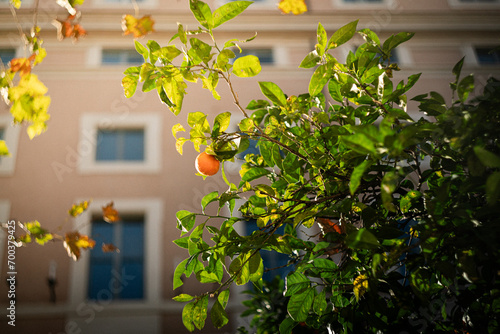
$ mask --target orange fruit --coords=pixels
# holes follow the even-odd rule
[[[195,165],[197,172],[205,176],[211,176],[217,173],[219,169],[220,165],[219,159],[218,161],[215,156],[207,154],[206,152],[201,152],[197,157],[195,163]]]

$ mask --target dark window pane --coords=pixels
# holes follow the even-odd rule
[[[274,63],[274,59],[273,50],[269,48],[264,48],[260,49],[259,48],[255,49],[243,49],[241,53],[240,54],[239,50],[235,50],[236,59],[244,56],[251,55],[258,57],[261,64],[272,64]]]
[[[5,66],[14,58],[16,53],[15,49],[0,49],[0,58]]]
[[[500,64],[500,52],[498,48],[490,47],[477,47],[476,46],[475,51],[477,58],[479,64],[484,65],[491,65]]]
[[[144,161],[144,129],[120,129],[118,130],[98,130],[97,136],[96,159],[98,161]]]
[[[96,241],[96,246],[91,250],[90,255],[88,294],[89,299],[140,299],[144,298],[144,243],[144,216],[124,217],[121,222],[110,224],[105,222],[100,218],[93,220],[91,237]],[[119,252],[104,253],[101,247],[103,243],[111,243],[118,247]]]
[[[115,49],[104,49],[102,52],[102,64],[109,65],[135,64],[142,64],[144,61],[143,57],[134,49],[127,50]]]
[[[117,149],[118,145],[118,137],[116,131],[98,130],[97,140],[96,155],[96,161],[109,161],[118,160],[118,153]]]
[[[140,161],[144,160],[144,130],[129,130],[124,133],[123,161],[124,160]]]

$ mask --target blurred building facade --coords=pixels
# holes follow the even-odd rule
[[[194,162],[197,152],[187,144],[182,156],[177,153],[171,127],[177,123],[186,124],[187,112],[199,111],[213,115],[225,111],[232,111],[236,120],[239,116],[227,89],[220,83],[221,102],[214,100],[209,92],[193,85],[189,86],[181,114],[175,117],[159,100],[154,92],[145,94],[138,91],[131,99],[124,98],[121,81],[125,69],[142,61],[135,51],[133,37],[123,35],[120,23],[123,14],[134,14],[134,6],[127,0],[88,0],[79,8],[82,13],[81,23],[89,35],[73,44],[70,40],[58,41],[51,21],[57,17],[63,20],[68,14],[54,1],[40,0],[38,19],[48,56],[34,71],[48,88],[52,101],[48,131],[30,141],[23,127],[12,127],[7,105],[0,106],[0,138],[5,139],[13,156],[0,159],[0,222],[37,220],[51,231],[79,231],[93,236],[98,243],[94,252],[84,251],[80,260],[74,261],[68,257],[61,242],[51,242],[42,247],[34,244],[16,250],[16,328],[8,325],[8,284],[0,284],[0,333],[186,333],[181,321],[182,304],[171,299],[180,292],[193,293],[206,291],[191,280],[176,291],[171,290],[174,268],[187,255],[171,241],[179,237],[174,214],[181,209],[200,211],[200,199],[210,191],[226,189],[220,173],[205,180],[195,174]],[[500,0],[306,0],[309,11],[299,16],[282,15],[276,8],[278,0],[257,0],[245,13],[215,30],[220,42],[233,38],[246,39],[258,33],[256,40],[242,46],[244,51],[259,56],[263,65],[262,73],[255,78],[235,80],[235,88],[243,105],[256,98],[263,98],[256,81],[274,81],[288,94],[299,94],[307,91],[311,70],[299,69],[298,64],[315,46],[317,25],[320,21],[330,35],[346,23],[359,19],[358,28],[372,28],[383,40],[392,34],[404,31],[416,32],[414,38],[399,47],[395,55],[401,71],[395,75],[397,81],[415,73],[423,73],[421,78],[408,97],[434,90],[451,100],[449,84],[453,79],[451,71],[455,63],[465,56],[463,75],[474,73],[478,93],[490,75],[500,76],[499,52],[488,52],[500,44]],[[188,0],[138,0],[139,16],[151,14],[156,32],[138,41],[144,44],[151,38],[164,46],[177,31],[177,22],[195,30],[198,25],[190,13]],[[0,55],[3,62],[25,55],[16,25],[6,0],[0,0]],[[229,325],[218,331],[208,326],[204,333],[233,333],[241,321],[237,317],[240,300],[234,293],[230,309],[235,311]],[[100,221],[101,208],[112,201],[122,217],[121,223],[111,225]],[[35,0],[24,0],[17,19],[26,30],[30,28]],[[3,282],[8,278],[6,233],[0,239],[0,277]],[[92,199],[89,209],[76,220],[67,216],[71,204]],[[363,41],[359,38],[335,50],[335,56],[343,59]],[[120,253],[104,254],[98,250],[102,242],[110,240],[121,249]],[[56,278],[55,295],[51,294],[48,277]],[[206,1],[212,8],[224,4],[225,0]],[[228,173],[237,178],[237,168],[227,165]],[[409,111],[415,115],[417,106],[410,104]]]

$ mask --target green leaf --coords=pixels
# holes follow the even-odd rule
[[[253,3],[253,1],[233,1],[227,3],[216,9],[213,13],[213,29],[224,23],[232,19],[242,13],[247,7]]]
[[[345,25],[336,31],[331,37],[328,43],[327,49],[332,49],[337,47],[345,43],[351,39],[354,35],[356,31],[358,20],[356,20]]]
[[[204,327],[208,309],[208,295],[205,295],[202,297],[196,302],[195,307],[193,311],[193,321],[196,327],[200,330]]]
[[[390,211],[396,211],[394,204],[391,202],[393,201],[392,194],[396,189],[399,183],[399,178],[396,172],[390,171],[385,174],[382,180],[381,185],[381,195],[384,207]]]
[[[315,313],[319,316],[320,316],[326,311],[328,304],[325,290],[323,289],[314,299],[313,305],[313,309]]]
[[[464,56],[456,63],[452,70],[452,72],[455,76],[455,84],[458,84],[459,79],[463,65],[465,58],[465,56]]]
[[[211,56],[212,47],[208,44],[195,37],[191,37],[193,38],[190,38],[190,43],[192,47],[189,51],[188,53],[194,58],[195,58],[196,63],[200,63],[202,61],[207,64],[209,60],[210,60],[212,55]]]
[[[229,320],[229,318],[225,310],[221,304],[217,299],[212,306],[210,314],[213,325],[217,328],[220,328],[227,324]]]
[[[356,133],[356,134],[344,136],[341,137],[343,142],[350,148],[359,153],[364,154],[378,154],[372,138],[363,133]]]
[[[183,293],[178,295],[174,297],[173,296],[173,300],[180,302],[186,302],[192,300],[194,297],[188,294],[185,294]]]
[[[475,146],[473,149],[476,155],[484,166],[491,168],[500,168],[500,157],[493,153],[479,146]]]
[[[233,68],[233,72],[236,76],[241,77],[252,77],[258,75],[261,71],[261,67],[260,63],[259,58],[253,55],[249,55],[242,57],[238,58],[234,61]]]
[[[286,105],[286,97],[285,95],[279,86],[274,83],[270,82],[259,82],[259,86],[263,94],[271,101],[276,105],[278,106],[285,107]]]
[[[286,276],[285,283],[286,288],[284,294],[287,297],[300,292],[310,287],[311,282],[308,277],[307,277],[302,273],[295,271]]]
[[[149,57],[151,64],[155,64],[157,60],[159,55],[159,51],[161,48],[159,44],[155,41],[153,40],[149,40],[146,44],[149,50]]]
[[[247,182],[257,179],[270,173],[270,171],[264,168],[260,167],[254,167],[244,172],[240,183],[239,186],[240,187]]]
[[[143,56],[145,63],[149,57],[149,50],[145,47],[139,42],[137,40],[134,42],[136,51]]]
[[[201,1],[197,0],[190,0],[190,9],[197,21],[204,27],[210,30],[214,27],[214,20],[210,7],[205,3]]]
[[[213,128],[212,133],[212,137],[216,137],[221,133],[225,131],[229,127],[230,123],[231,113],[229,112],[223,112],[225,113],[218,114],[215,119]]]
[[[351,195],[355,195],[354,194],[358,188],[361,183],[362,178],[365,172],[373,163],[373,161],[369,160],[364,160],[364,161],[353,169],[350,180],[349,187]]]
[[[133,75],[126,75],[122,80],[122,88],[123,86],[125,96],[128,98],[132,97],[135,93],[137,87],[139,76],[137,75],[131,76]]]
[[[361,34],[365,41],[370,45],[374,47],[380,47],[380,42],[379,38],[376,34],[376,33],[369,29],[365,28],[358,31],[359,34]]]
[[[318,42],[315,49],[318,53],[319,56],[322,56],[326,50],[327,46],[327,35],[326,31],[321,23],[318,23],[317,32],[317,40]]]
[[[316,291],[314,287],[310,287],[302,292],[291,295],[287,308],[289,314],[295,322],[304,322],[306,321],[313,303]]]
[[[379,242],[375,236],[368,230],[364,228],[353,231],[347,234],[345,241],[348,247],[355,249],[376,249],[380,246]]]
[[[466,101],[469,95],[474,89],[474,76],[471,74],[461,80],[458,85],[457,90],[459,101],[464,102]]]
[[[190,332],[194,331],[195,327],[193,323],[194,315],[195,303],[194,301],[185,305],[182,312],[182,320],[184,325]]]
[[[176,47],[174,46],[166,46],[161,48],[161,49],[157,51],[157,54],[155,54],[164,64],[170,62],[171,62],[178,56],[183,52]]]
[[[185,272],[187,264],[188,264],[188,259],[186,259],[184,260],[178,264],[174,272],[173,279],[173,288],[174,290],[183,285],[184,283],[181,277]]]
[[[327,83],[331,76],[331,68],[329,64],[324,64],[319,66],[318,66],[312,76],[309,84],[308,91],[311,96],[315,96],[321,93],[322,90]]]
[[[299,68],[311,68],[316,66],[321,59],[316,50],[314,50],[307,54],[306,56],[302,61],[299,66]]]
[[[490,205],[496,205],[500,196],[500,172],[495,172],[488,177],[486,184],[486,192],[487,200]]]
[[[292,332],[293,328],[298,324],[292,318],[286,317],[282,322],[279,327],[279,333],[282,334],[292,334]]]
[[[391,36],[384,42],[382,47],[385,53],[389,54],[392,50],[400,44],[410,39],[414,36],[414,33],[410,32],[401,32],[399,33]]]
[[[201,203],[202,209],[203,214],[205,210],[207,205],[212,202],[217,201],[219,196],[218,191],[214,191],[206,195],[202,198],[202,199]]]
[[[176,213],[177,223],[178,221],[177,228],[183,232],[183,234],[184,234],[190,231],[194,226],[196,218],[196,214],[190,212],[186,210],[181,210]]]

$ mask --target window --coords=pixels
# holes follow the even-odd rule
[[[88,298],[92,300],[97,300],[104,291],[109,291],[112,300],[140,299],[144,298],[144,216],[140,215],[136,216],[122,217],[122,221],[110,224],[97,217],[93,219],[91,236],[96,242],[96,246],[90,253],[88,294]],[[120,250],[116,252],[103,252],[101,246],[104,242],[106,244],[111,243]],[[130,277],[126,284],[122,284],[114,278],[117,274]]]
[[[475,47],[474,49],[477,61],[479,65],[500,65],[500,47]]]
[[[0,115],[0,139],[5,141],[9,151],[10,156],[4,156],[0,157],[0,176],[9,176],[13,174],[15,169],[15,165],[16,159],[17,149],[21,127],[19,126],[12,125],[12,118],[10,114],[6,115]]]
[[[16,50],[12,48],[0,48],[0,58],[2,62],[5,66],[16,56]]]
[[[82,115],[80,127],[80,141],[78,147],[79,164],[78,168],[81,173],[155,173],[159,172],[161,167],[161,142],[162,118],[160,113],[128,113],[124,115],[95,113]]]
[[[273,49],[269,48],[257,48],[253,49],[242,49],[242,51],[240,54],[239,50],[235,50],[236,59],[245,56],[249,55],[253,55],[259,58],[260,63],[263,65],[269,65],[274,63],[274,60]]]
[[[500,4],[500,0],[449,0],[449,3],[451,7],[456,7],[477,8],[489,8],[493,7],[497,8]]]
[[[92,251],[83,251],[79,261],[74,262],[72,267],[71,296],[72,302],[78,302],[90,299],[108,299],[111,295],[114,300],[121,301],[142,299],[147,302],[155,302],[160,300],[161,278],[160,263],[162,230],[162,201],[156,198],[136,198],[126,199],[114,198],[114,206],[120,214],[121,221],[113,224],[106,223],[102,219],[102,207],[109,203],[109,199],[93,199],[89,209],[77,217],[75,227],[81,234],[88,235],[96,241],[96,245]],[[120,249],[119,253],[103,253],[101,249],[102,243],[112,243]],[[123,277],[123,289],[114,286],[112,277]],[[76,199],[76,203],[84,199]]]
[[[346,3],[381,3],[384,1],[382,0],[342,0]]]
[[[122,129],[116,130],[98,129],[97,136],[96,159],[98,161],[144,161],[144,129]]]
[[[333,0],[334,5],[338,7],[346,7],[367,8],[377,8],[393,6],[396,2],[393,0]]]
[[[132,65],[136,64],[138,65],[143,63],[144,61],[143,57],[136,50],[132,49],[102,49],[102,56],[101,61],[103,65]]]

